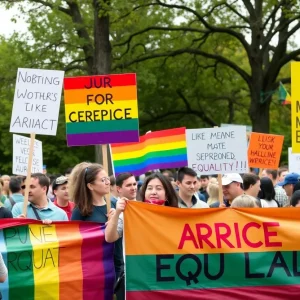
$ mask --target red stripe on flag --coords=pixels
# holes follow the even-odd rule
[[[103,88],[105,88],[105,84],[107,88],[111,87],[124,86],[135,86],[136,84],[136,74],[134,73],[129,73],[127,74],[120,74],[106,75],[88,76],[74,77],[70,77],[64,78],[64,90],[75,89],[83,89],[87,88],[85,86],[89,87],[91,84],[91,78],[93,78],[93,83],[95,79],[96,81],[97,86],[101,86]],[[109,78],[105,82],[104,78]],[[109,82],[109,85],[106,83]]]
[[[174,300],[180,300],[184,299],[195,300],[201,299],[210,300],[237,300],[235,299],[271,300],[278,299],[283,300],[287,300],[300,299],[300,285],[285,285],[281,286],[257,286],[233,288],[198,289],[175,290],[145,291],[134,291],[126,293],[126,300],[146,300],[150,299],[161,300],[171,299]]]

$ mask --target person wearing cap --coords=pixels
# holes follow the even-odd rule
[[[69,220],[71,219],[72,212],[75,206],[74,202],[69,201],[68,186],[68,177],[64,176],[60,176],[53,181],[52,186],[52,190],[55,197],[54,201],[54,205],[55,205],[65,211],[67,215]]]
[[[296,173],[288,173],[284,178],[284,180],[278,183],[278,186],[282,186],[286,193],[286,195],[288,196],[289,200],[293,193],[294,187],[299,181],[300,177],[300,175]]]
[[[244,192],[243,187],[242,189],[243,180],[240,174],[236,173],[230,173],[222,176],[222,186],[224,198],[228,201],[229,205],[231,205],[232,201],[237,197],[242,195]]]

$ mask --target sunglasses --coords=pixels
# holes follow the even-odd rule
[[[20,187],[24,190],[26,187],[27,186],[23,185]]]

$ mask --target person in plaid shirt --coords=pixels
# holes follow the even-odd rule
[[[277,185],[277,183],[278,171],[273,169],[264,169],[262,173],[262,177],[267,177],[271,179],[273,183],[275,191],[275,199],[280,205],[282,207],[286,206],[289,203],[288,196],[287,196],[285,191],[281,186]]]

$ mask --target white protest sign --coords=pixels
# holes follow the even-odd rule
[[[16,175],[22,175],[26,176],[27,174],[28,162],[29,156],[30,138],[29,138],[13,134],[13,168],[12,173]],[[42,142],[35,139],[34,144],[34,148],[32,166],[32,170],[31,168],[32,173],[43,173],[43,161]]]
[[[289,172],[292,173],[292,172],[300,174],[300,153],[292,153],[292,147],[289,147],[288,150],[288,156],[289,168]]]
[[[58,120],[61,95],[64,73],[63,71],[44,70],[34,69],[27,69],[19,68],[18,71],[15,90],[13,107],[10,128],[10,132],[31,134],[31,133],[47,135],[56,135]]]
[[[246,130],[246,126],[237,126],[235,127],[212,128],[198,129],[190,129],[186,130],[188,164],[188,166],[194,170],[197,174],[206,175],[232,173],[244,173],[248,171],[247,147]]]

